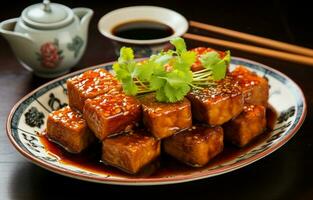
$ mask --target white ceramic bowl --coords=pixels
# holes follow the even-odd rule
[[[164,49],[170,48],[168,41],[175,37],[181,36],[187,31],[188,27],[188,23],[185,17],[178,13],[172,10],[160,7],[152,6],[132,6],[118,9],[110,12],[103,16],[100,20],[98,24],[98,28],[101,33],[112,40],[115,47],[115,51],[118,53],[121,46],[129,46],[133,48],[137,57],[148,56],[161,50]],[[126,22],[136,21],[139,20],[146,20],[159,22],[167,25],[173,29],[174,33],[170,36],[158,39],[144,40],[139,40],[129,39],[118,37],[112,34],[112,31],[116,26]]]

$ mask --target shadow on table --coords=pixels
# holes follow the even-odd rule
[[[30,199],[34,200],[41,199],[86,198],[94,196],[98,198],[107,198],[111,197],[118,198],[124,197],[128,199],[137,198],[165,197],[169,198],[172,197],[177,198],[182,197],[186,198],[191,197],[200,197],[226,199],[287,199],[293,197],[288,195],[290,188],[295,187],[297,183],[297,175],[293,172],[301,172],[301,169],[297,169],[297,165],[288,162],[290,159],[290,154],[287,156],[278,155],[286,152],[279,151],[274,153],[270,156],[249,166],[236,171],[219,176],[192,182],[173,185],[136,187],[122,186],[116,186],[86,182],[58,175],[48,171],[29,163],[17,168],[11,179],[10,189],[11,199]],[[261,181],[255,182],[256,179]]]

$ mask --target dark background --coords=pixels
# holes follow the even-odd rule
[[[307,100],[308,108],[307,118],[299,132],[285,145],[267,157],[248,166],[230,173],[207,179],[188,183],[164,186],[140,187],[111,186],[85,182],[57,175],[36,166],[25,159],[15,150],[8,140],[5,131],[6,118],[11,108],[21,97],[42,84],[48,81],[34,76],[20,65],[15,58],[7,42],[0,36],[0,181],[0,199],[51,199],[80,198],[94,196],[98,198],[147,198],[157,197],[180,198],[231,199],[313,199],[313,164],[312,107],[312,101],[313,67],[288,62],[233,50],[232,55],[248,58],[268,65],[283,72],[292,78],[303,90]],[[202,2],[195,0],[191,1],[159,1],[154,3],[146,1],[123,1],[119,0],[103,1],[71,0],[73,1],[57,1],[72,8],[80,6],[93,8],[95,13],[90,25],[89,42],[84,56],[78,65],[72,71],[82,68],[114,60],[115,58],[110,41],[102,36],[97,29],[97,23],[101,16],[114,9],[132,5],[155,5],[170,8],[183,14],[186,18],[278,40],[313,48],[313,12],[309,1],[277,1],[217,1],[209,0]],[[23,9],[27,6],[41,1],[10,0],[12,1],[3,1],[0,10],[0,21],[19,16]],[[199,42],[187,41],[189,47],[204,46],[208,45]],[[190,28],[190,32],[206,34],[207,33]],[[211,46],[218,49],[225,50],[221,47]],[[230,39],[225,37],[219,37],[225,39]],[[213,36],[217,35],[207,34]]]

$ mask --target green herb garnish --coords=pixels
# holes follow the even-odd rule
[[[212,51],[205,54],[200,57],[200,61],[206,70],[207,71],[211,71],[211,73],[213,80],[217,81],[223,79],[225,76],[227,67],[230,62],[230,51],[226,51],[226,54],[224,58],[222,59],[220,58],[218,53],[214,51]],[[200,73],[197,74],[201,74],[201,71]]]
[[[222,59],[220,59],[218,53],[212,51],[201,56],[200,60],[205,69],[195,72],[191,72],[191,67],[197,58],[195,52],[187,51],[185,41],[181,38],[175,38],[169,42],[174,45],[175,50],[169,50],[152,56],[147,60],[140,62],[134,60],[134,54],[132,48],[122,47],[120,51],[120,56],[117,61],[113,66],[117,79],[122,82],[124,92],[128,95],[134,95],[151,92],[156,92],[156,99],[161,102],[176,102],[182,100],[189,91],[191,87],[204,87],[211,84],[214,81],[219,80],[225,77],[227,66],[230,61],[230,54],[228,51],[226,56]]]

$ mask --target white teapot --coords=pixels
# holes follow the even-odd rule
[[[44,0],[44,2],[42,3],[32,5],[23,10],[21,17],[7,20],[0,23],[0,32],[8,41],[20,63],[26,68],[33,71],[37,75],[43,77],[56,77],[69,71],[80,59],[85,51],[87,40],[89,22],[93,14],[92,10],[88,8],[77,8],[71,9],[63,5]]]

